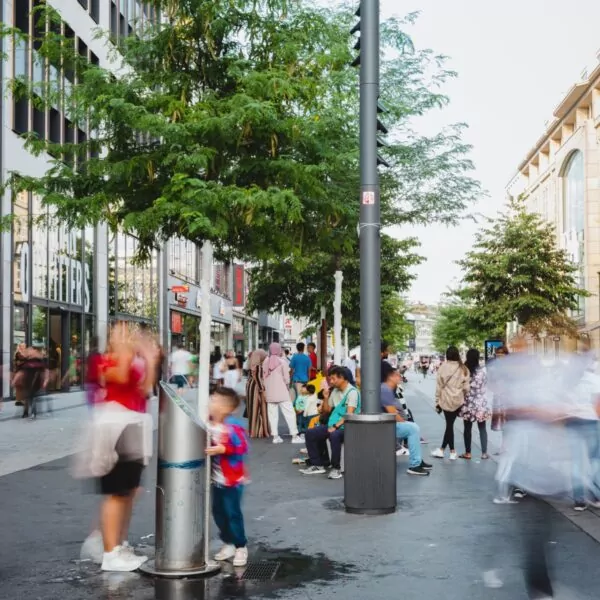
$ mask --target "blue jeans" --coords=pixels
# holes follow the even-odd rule
[[[422,462],[422,457],[420,439],[420,429],[417,424],[405,421],[405,422],[396,422],[396,437],[401,440],[406,439],[408,444],[408,449],[410,453],[409,462],[409,468],[420,466]]]
[[[586,501],[586,496],[590,495],[592,500],[600,500],[600,431],[598,421],[593,420],[571,419],[566,425],[577,433],[573,450],[573,494],[575,502],[582,503]],[[583,473],[589,460],[589,474]],[[590,484],[584,486],[584,481]]]
[[[241,509],[241,501],[243,493],[243,486],[228,487],[212,485],[212,502],[213,516],[216,524],[219,530],[220,538],[225,544],[233,545],[237,548],[245,547],[247,543],[245,532],[243,516]]]

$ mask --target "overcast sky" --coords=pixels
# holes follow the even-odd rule
[[[381,0],[382,16],[394,14],[400,16],[412,11],[421,11],[420,20],[409,30],[417,47],[430,48],[451,58],[449,66],[460,75],[444,90],[451,98],[450,106],[427,117],[426,129],[455,122],[467,122],[470,127],[465,139],[474,146],[472,156],[476,164],[476,176],[489,193],[489,198],[479,204],[476,210],[485,214],[495,214],[504,201],[505,187],[521,160],[543,132],[544,125],[563,95],[579,78],[585,67],[594,63],[600,44],[600,3],[589,0],[508,0],[499,3],[481,0]],[[454,263],[471,247],[476,226],[465,224],[459,228],[431,227],[408,230],[402,234],[416,234],[422,242],[421,252],[429,261],[418,268],[418,276],[409,294],[410,299],[434,304],[461,273]]]

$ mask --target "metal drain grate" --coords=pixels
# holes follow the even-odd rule
[[[248,564],[241,578],[243,580],[266,581],[270,581],[274,579],[281,564],[280,562],[272,562],[262,561],[260,562],[252,562]]]

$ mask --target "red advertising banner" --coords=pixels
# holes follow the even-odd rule
[[[171,332],[175,334],[180,334],[183,330],[183,319],[181,313],[175,311],[171,311]]]
[[[234,265],[233,298],[233,302],[234,306],[240,307],[245,305],[245,297],[244,274],[244,265]]]

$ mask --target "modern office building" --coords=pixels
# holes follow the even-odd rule
[[[588,298],[581,298],[578,309],[572,313],[582,333],[588,333],[595,347],[600,349],[600,83],[600,62],[596,62],[564,96],[556,108],[543,133],[520,163],[516,174],[507,186],[508,197],[524,197],[529,209],[538,213],[556,228],[557,244],[566,251],[577,266],[580,286],[592,293]],[[575,340],[562,339],[549,333],[539,344],[546,353],[556,353],[560,348],[573,349]]]
[[[147,264],[140,265],[132,261],[138,243],[134,236],[111,232],[102,224],[79,231],[69,230],[54,220],[33,194],[14,195],[7,193],[1,200],[1,216],[13,214],[13,227],[1,233],[0,258],[2,264],[0,346],[5,374],[9,370],[17,346],[22,343],[42,347],[47,353],[52,373],[51,390],[66,390],[83,383],[84,358],[94,336],[104,342],[110,321],[121,320],[145,324],[157,331],[165,347],[177,344],[196,352],[199,344],[200,307],[205,300],[200,293],[201,253],[197,246],[184,240],[173,240],[155,251]],[[3,93],[0,103],[0,176],[3,180],[10,171],[40,177],[49,167],[48,157],[34,157],[26,149],[21,135],[30,131],[55,142],[85,140],[89,132],[74,128],[60,105],[41,111],[29,100],[16,101]],[[145,20],[155,21],[159,17],[150,6],[138,0],[47,0],[61,15],[60,32],[92,63],[108,67],[109,44],[95,35],[99,27],[115,36],[129,35]],[[258,316],[246,315],[247,274],[243,264],[214,263],[212,272],[211,306],[211,349],[249,351],[258,345]],[[57,69],[41,60],[34,46],[23,40],[5,38],[0,42],[7,57],[1,64],[3,80],[21,76],[31,81],[54,83],[57,89],[66,89],[76,83],[76,74]],[[42,0],[0,0],[0,17],[4,23],[32,33],[36,22],[32,12]],[[4,377],[2,396],[10,395],[10,377]],[[65,377],[70,368],[73,374]]]

